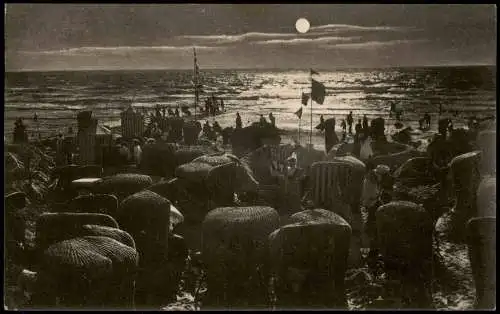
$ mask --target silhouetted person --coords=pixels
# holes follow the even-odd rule
[[[225,110],[224,103],[223,99],[221,99],[221,104],[220,102],[221,110],[223,113]]]
[[[120,163],[121,165],[125,165],[128,164],[129,161],[131,156],[130,151],[125,142],[121,142],[119,145],[119,149]]]
[[[259,123],[261,127],[265,126],[267,123],[267,122],[264,116],[261,114],[260,117]]]
[[[392,117],[392,114],[396,112],[396,107],[395,103],[391,102],[390,115],[388,116]]]
[[[431,116],[427,113],[425,113],[424,117],[425,121],[425,125],[428,130],[431,126]]]
[[[209,121],[206,121],[203,127],[203,132],[208,138],[209,133],[211,129],[211,127],[209,123]]]
[[[238,111],[236,114],[236,120],[235,125],[236,123],[236,129],[241,129],[242,127],[242,122],[241,117]]]
[[[176,108],[175,111],[175,115],[176,117],[180,117],[180,113],[178,108]]]
[[[168,115],[170,116],[174,116],[175,115],[173,110],[170,108],[168,108]]]
[[[423,130],[424,128],[424,124],[426,124],[425,119],[426,118],[422,118],[420,119],[419,120],[419,129]]]
[[[226,145],[230,143],[230,139],[233,131],[233,127],[227,127],[222,130],[221,133],[223,140],[223,144]]]
[[[269,119],[272,126],[274,127],[276,126],[275,123],[275,118],[272,113],[273,112],[269,113]]]
[[[359,136],[360,132],[361,134],[362,128],[362,121],[363,120],[359,119],[357,124],[355,126],[355,132],[356,136]]]
[[[349,114],[348,114],[346,119],[348,127],[349,127],[349,133],[352,134],[352,129],[353,119],[352,112],[351,110]]]
[[[220,134],[222,133],[222,129],[216,120],[215,122],[214,120],[213,126],[213,130],[216,134]]]
[[[365,132],[369,131],[368,130],[369,125],[368,123],[368,119],[365,113],[363,116],[363,118],[362,127]]]
[[[341,122],[341,127],[344,134],[346,133],[347,128],[346,121],[343,119]]]
[[[137,139],[134,139],[133,141],[134,145],[133,146],[133,157],[134,161],[138,167],[141,163],[142,155],[142,149],[140,143],[141,142]]]
[[[205,100],[205,111],[208,115],[209,112],[210,102],[208,98],[206,99]]]
[[[20,118],[18,118],[15,123],[14,132],[13,137],[14,143],[23,143],[28,141],[28,137],[26,127],[23,123],[22,119]]]
[[[67,160],[64,148],[64,138],[62,133],[58,133],[58,135],[56,141],[56,160],[55,158],[56,165],[64,165]]]
[[[164,106],[162,109],[162,116],[165,117],[166,117],[166,109]]]
[[[323,122],[324,128],[325,134],[324,132],[325,140],[325,149],[327,154],[330,151],[332,147],[338,143],[338,139],[336,134],[335,131],[335,126],[336,122],[334,118],[330,118]]]
[[[452,134],[454,129],[453,122],[451,119],[448,119],[448,125],[447,130],[450,135]]]

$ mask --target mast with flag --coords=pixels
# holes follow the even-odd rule
[[[199,96],[199,85],[198,81],[199,73],[199,68],[197,63],[197,59],[196,52],[195,48],[193,46],[194,60],[194,85],[195,100],[194,109],[194,117],[196,121],[196,111],[198,106]]]
[[[318,75],[320,74],[316,71],[310,68],[311,89],[311,93],[310,97],[311,103],[310,114],[311,112],[310,123],[310,133],[309,144],[311,148],[312,146],[312,141],[313,119],[313,112],[312,108],[313,100],[317,103],[321,105],[324,103],[325,96],[326,94],[326,90],[325,86],[321,83],[313,79],[313,75]]]
[[[301,124],[301,120],[303,112],[303,110],[302,106],[294,113],[299,119],[298,134],[298,143],[300,146],[300,140]],[[310,97],[309,94],[302,92],[301,93],[301,105],[305,106],[307,106],[307,103]]]

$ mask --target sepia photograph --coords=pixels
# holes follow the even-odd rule
[[[4,310],[144,310],[167,311],[241,310],[496,310],[496,109],[497,7],[493,4],[300,4],[128,3],[120,4],[4,3]]]

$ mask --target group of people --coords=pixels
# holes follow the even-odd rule
[[[225,110],[224,103],[223,99],[217,99],[217,98],[213,93],[212,96],[208,98],[205,99],[204,110],[205,112],[210,114],[211,116],[215,116],[217,113],[226,111]]]
[[[218,122],[214,121],[212,127],[210,124],[208,120],[207,120],[203,126],[202,133],[205,137],[211,141],[216,141],[218,136],[223,134],[222,133],[222,129]]]
[[[172,108],[168,108],[168,109],[164,107],[162,108],[161,109],[159,105],[155,107],[155,111],[154,116],[152,112],[151,114],[153,118],[156,118],[177,117],[180,117],[180,114],[179,107],[176,107],[174,111]]]
[[[327,120],[324,119],[323,114],[320,117],[320,122],[316,129],[324,131],[325,141],[325,148],[328,153],[331,148],[339,142],[338,138],[335,131],[336,122],[334,117]],[[368,119],[366,115],[363,115],[363,118],[358,120],[358,122],[355,126],[355,130],[354,141],[355,145],[362,141],[364,142],[371,134],[371,132]],[[341,142],[346,142],[347,133],[352,134],[352,127],[354,121],[352,111],[350,111],[345,120],[343,119],[340,125],[342,129],[342,137]],[[368,143],[366,146],[368,147]]]
[[[269,120],[268,122],[266,118],[265,118],[263,114],[260,114],[259,121],[259,126],[264,127],[270,125],[273,127],[276,127],[276,119],[271,111],[268,116]],[[236,129],[240,129],[243,127],[242,124],[242,120],[240,115],[238,111],[236,114],[235,125]]]
[[[422,130],[426,130],[430,129],[431,125],[431,116],[426,112],[422,118],[420,119],[419,120],[419,128]]]
[[[129,147],[128,143],[120,138],[115,141],[115,148],[114,152],[116,156],[114,160],[116,164],[122,165],[126,165],[132,162],[136,165],[139,166],[141,162],[142,156],[142,147],[140,139],[133,139],[132,150]]]

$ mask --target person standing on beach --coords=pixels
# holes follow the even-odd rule
[[[175,111],[175,117],[180,117],[180,113],[178,108],[176,108]]]
[[[261,113],[259,122],[261,127],[264,127],[267,123],[267,122],[264,116],[263,116]]]
[[[392,186],[390,171],[389,167],[385,165],[379,165],[374,169],[372,163],[367,163],[367,174],[363,182],[362,199],[362,203],[368,215],[365,227],[365,231],[370,240],[370,250],[369,257],[374,258],[378,254],[377,235],[375,213],[380,206],[389,202],[390,200],[390,186]]]
[[[362,120],[360,119],[358,119],[358,123],[355,126],[355,136],[356,136],[360,137],[359,136],[362,130]]]
[[[270,122],[273,127],[276,127],[275,122],[275,118],[272,113],[273,112],[269,113],[269,118]]]
[[[242,127],[242,122],[241,117],[238,111],[236,114],[236,120],[235,125],[236,123],[236,129],[241,129]]]
[[[65,165],[67,160],[64,144],[64,141],[63,134],[60,132],[57,137],[56,142],[56,157],[55,161],[57,166]]]
[[[363,119],[362,126],[363,130],[365,133],[368,132],[368,126],[369,128],[368,120],[366,114],[363,115]]]
[[[431,125],[431,119],[430,115],[426,112],[424,116],[425,123],[425,127],[428,129],[430,129]]]
[[[214,120],[213,127],[213,131],[217,134],[222,134],[222,129],[216,120],[215,122]]]
[[[140,141],[138,139],[134,139],[133,142],[134,144],[133,149],[133,153],[134,161],[138,167],[140,166],[142,157],[142,150],[140,145]]]
[[[28,137],[26,129],[26,127],[23,122],[21,118],[17,118],[15,124],[13,138],[14,143],[21,143],[26,142],[28,141]]]
[[[350,111],[350,112],[347,116],[346,120],[349,128],[349,134],[352,134],[352,128],[353,120],[352,111]]]
[[[343,118],[341,122],[341,127],[344,135],[346,132],[346,126],[347,128],[346,122]]]
[[[221,99],[220,108],[221,106],[221,111],[224,112],[225,111],[224,107],[224,103],[223,99]]]
[[[303,188],[303,183],[305,176],[305,171],[298,166],[296,153],[295,152],[286,159],[286,165],[280,166],[273,164],[270,165],[270,174],[277,180],[280,187],[279,200],[280,198],[278,209],[280,213],[287,214],[293,214],[301,210],[301,200]]]
[[[370,159],[373,155],[374,154],[371,145],[372,141],[371,137],[367,131],[363,131],[361,134],[360,139],[360,151],[359,156],[360,160],[365,161]]]
[[[128,148],[126,143],[124,141],[120,143],[120,147],[119,151],[122,163],[123,164],[127,164],[131,158],[131,156],[129,148]]]
[[[335,132],[335,126],[336,122],[334,117],[323,122],[324,128],[325,134],[324,132],[325,140],[325,148],[327,155],[331,148],[339,142],[338,138]]]
[[[204,135],[208,137],[211,130],[211,127],[208,120],[207,120],[204,125],[203,127],[203,131]]]

